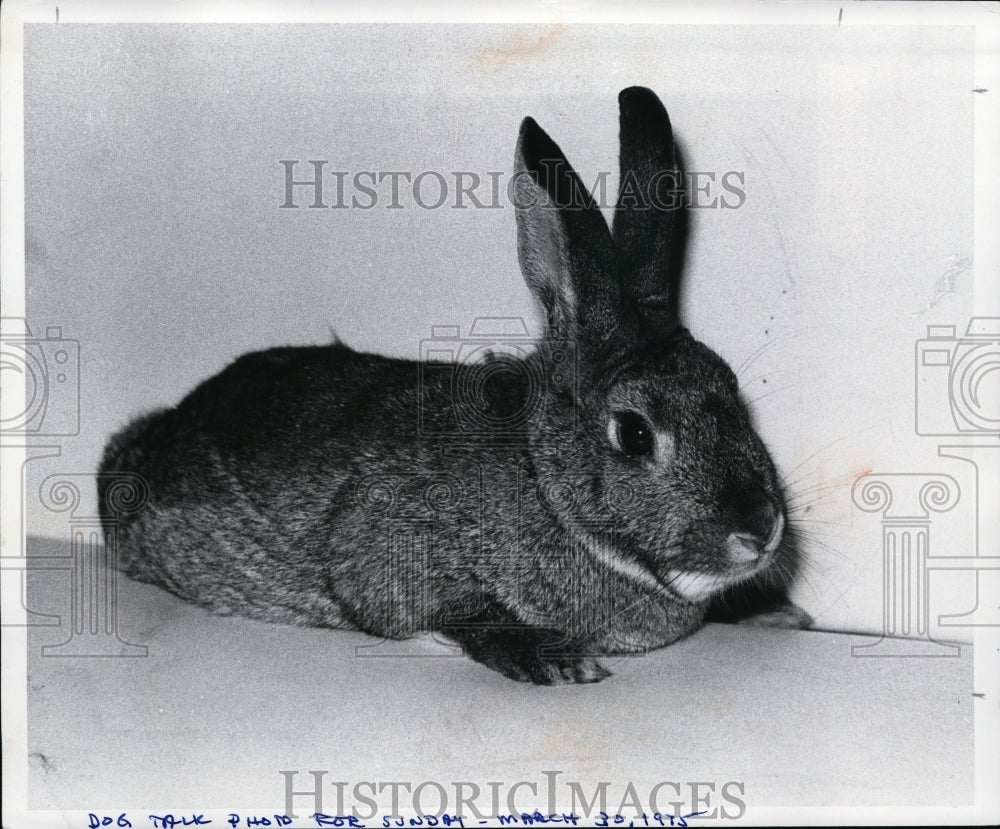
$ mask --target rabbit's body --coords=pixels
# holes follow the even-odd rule
[[[533,354],[466,365],[423,364],[355,352],[345,346],[281,348],[245,355],[196,389],[175,408],[147,415],[110,440],[102,467],[100,503],[106,521],[115,519],[121,566],[128,573],[214,610],[276,621],[356,629],[393,639],[435,629],[460,643],[471,657],[513,678],[541,683],[597,681],[608,675],[593,656],[644,651],[677,640],[697,627],[711,598],[725,588],[769,569],[785,534],[784,504],[769,455],[752,428],[731,369],[679,326],[667,276],[677,172],[669,120],[654,94],[636,87],[621,93],[621,181],[613,234],[554,142],[529,118],[522,125],[515,162],[519,257],[526,282],[546,310],[548,328]],[[134,513],[115,514],[107,489],[115,471],[141,476],[149,486],[149,505]],[[478,411],[475,429],[456,412],[470,394]]]
[[[119,522],[120,566],[131,577],[157,584],[216,612],[297,624],[357,629],[395,639],[441,627],[442,619],[460,627],[462,619],[481,610],[485,596],[500,603],[488,609],[496,622],[550,628],[587,641],[595,653],[634,652],[660,647],[699,625],[703,607],[680,603],[646,579],[622,573],[583,544],[545,510],[526,439],[450,441],[421,439],[416,421],[418,363],[355,352],[340,343],[324,347],[280,348],[245,355],[197,388],[175,408],[152,413],[110,441],[103,469],[138,472],[151,488],[151,505]],[[450,421],[454,385],[445,372],[420,385],[426,410]],[[493,392],[520,410],[525,388],[515,377]],[[382,407],[388,399],[400,416],[386,419]]]

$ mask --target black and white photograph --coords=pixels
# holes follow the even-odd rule
[[[0,159],[3,827],[404,827],[989,824],[1000,821],[1000,668],[1000,176],[1000,2],[684,3],[354,4],[343,2],[6,2],[0,23]]]

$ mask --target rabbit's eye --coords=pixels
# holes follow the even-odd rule
[[[615,416],[616,427],[613,441],[622,452],[631,457],[639,457],[651,455],[654,447],[654,441],[653,430],[645,418],[634,412],[619,412]]]

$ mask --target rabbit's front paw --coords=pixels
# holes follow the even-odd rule
[[[542,685],[573,684],[586,684],[599,682],[612,675],[610,671],[605,668],[594,658],[581,655],[565,654],[549,657],[537,652],[533,654],[525,652],[519,660],[507,664],[515,672],[502,671],[509,677]]]
[[[556,631],[525,629],[480,628],[450,631],[447,634],[460,643],[469,657],[514,680],[543,685],[596,683],[612,675],[595,658],[570,652],[560,644],[561,635]]]
[[[758,612],[739,620],[739,624],[751,626],[796,629],[808,629],[812,626],[814,619],[804,610],[789,601],[787,602],[779,603],[770,608]]]
[[[705,617],[705,621],[761,627],[796,629],[809,629],[813,623],[812,617],[804,610],[791,602],[785,592],[762,589],[743,589],[742,585],[738,585],[735,589],[717,596],[709,607]]]

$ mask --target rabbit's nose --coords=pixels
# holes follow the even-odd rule
[[[727,538],[727,549],[732,560],[736,562],[747,563],[755,561],[765,554],[773,553],[781,543],[785,526],[785,518],[782,510],[760,489],[743,489],[736,492],[731,492],[728,507],[728,511],[734,528]]]

